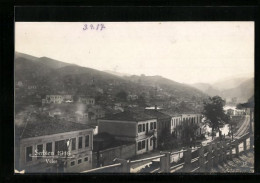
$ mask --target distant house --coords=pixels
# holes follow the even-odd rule
[[[227,114],[232,116],[233,114],[234,116],[234,111],[236,110],[229,108],[231,109],[227,109]]]
[[[89,105],[95,105],[95,98],[91,97],[83,96],[79,96],[78,101],[78,102],[83,103]]]
[[[17,84],[18,87],[23,87],[23,82],[22,81],[18,81]]]
[[[118,140],[126,141],[135,143],[136,147],[136,154],[140,154],[151,151],[157,147],[157,119],[154,117],[149,115],[142,112],[125,111],[120,113],[114,114],[98,120],[98,125],[99,133],[107,133],[113,136]]]
[[[127,96],[127,100],[130,101],[137,100],[138,98],[138,96],[133,94]]]
[[[73,99],[72,95],[68,95],[68,94],[66,95],[46,95],[45,99],[42,100],[42,103],[45,104],[47,103],[48,104],[52,103],[57,104],[62,104],[60,103],[71,101],[72,103]]]
[[[91,119],[97,119],[105,117],[105,113],[104,109],[100,106],[99,105],[96,105],[92,106],[87,109],[88,111],[89,112],[93,114],[90,114],[94,117]]]
[[[29,85],[27,88],[30,90],[36,89],[38,87],[35,85]]]
[[[58,172],[79,172],[93,168],[92,167],[93,134],[93,129],[86,125],[65,121],[54,121],[46,120],[44,121],[28,122],[26,126],[16,127],[17,138],[15,142],[15,169],[20,171],[24,169],[26,173],[49,172],[55,173]]]

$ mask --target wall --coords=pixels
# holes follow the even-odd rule
[[[28,162],[26,162],[26,147],[32,146],[32,150],[33,156],[36,149],[37,145],[42,144],[43,144],[43,150],[46,151],[46,143],[52,142],[52,151],[54,151],[55,147],[55,141],[63,140],[65,139],[76,138],[76,150],[71,151],[71,145],[69,149],[70,153],[75,156],[74,160],[76,161],[81,158],[84,158],[85,156],[89,156],[89,162],[87,162],[77,165],[77,161],[73,167],[70,167],[70,159],[68,159],[68,171],[70,172],[74,172],[82,170],[91,169],[92,154],[93,146],[93,130],[91,129],[85,129],[87,130],[76,131],[43,136],[23,139],[21,140],[19,145],[20,149],[18,148],[20,152],[19,165],[20,163],[20,169],[25,169],[25,171],[30,172],[46,172],[46,170],[53,169],[56,165],[57,167],[57,163],[47,163],[45,157],[40,159],[38,159],[35,157],[32,158],[32,161]],[[82,148],[78,150],[78,137],[82,137],[81,136],[83,137],[82,142]],[[89,134],[89,146],[85,148],[85,136]],[[50,159],[55,159],[53,158],[47,158]]]
[[[111,134],[111,135],[120,136],[132,137],[136,137],[137,133],[137,123],[135,122],[120,121],[106,120],[98,120],[98,127],[99,133],[101,133],[105,132]]]
[[[111,148],[97,152],[93,153],[93,167],[94,169],[94,166],[99,167],[102,163],[102,167],[103,166],[109,165],[115,163],[112,161],[116,158],[124,159],[128,159],[136,155],[135,151],[136,147],[135,144],[130,144],[132,145],[124,145],[112,148]]]

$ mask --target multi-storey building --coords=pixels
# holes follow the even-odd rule
[[[200,114],[193,113],[189,113],[179,114],[175,112],[164,111],[163,113],[170,115],[171,117],[170,129],[171,133],[175,133],[175,135],[179,136],[180,134],[180,133],[177,129],[178,126],[180,126],[185,123],[193,123],[198,125],[198,129],[196,129],[196,135],[198,135],[198,136],[204,133],[204,130],[202,122],[202,115]]]
[[[120,113],[114,114],[98,120],[98,124],[99,134],[104,132],[112,135],[118,140],[133,142],[136,144],[136,154],[141,154],[146,152],[151,151],[157,147],[157,119],[150,115],[144,113],[144,112],[125,111]]]
[[[15,127],[16,134],[15,147],[15,169],[20,170],[18,171],[24,170],[29,173],[40,172],[79,172],[93,168],[92,167],[93,134],[93,129],[86,125],[71,122],[61,121],[50,121],[32,122],[27,122],[27,124],[22,127]]]
[[[46,95],[45,99],[42,99],[42,103],[44,104],[45,103],[49,104],[50,103],[60,104],[67,101],[72,101],[73,99],[72,100],[72,95]]]
[[[166,134],[163,134],[164,130],[168,130],[169,134],[171,131],[170,132],[171,126],[171,116],[168,115],[161,112],[156,109],[148,109],[144,110],[145,113],[151,116],[152,116],[157,119],[157,130],[158,142],[160,138],[164,135]]]
[[[198,126],[198,128],[196,130],[196,135],[200,135],[204,133],[204,130],[202,122],[202,115],[200,114],[187,113],[185,114],[180,115],[182,116],[182,122],[185,123],[190,123],[197,124]]]

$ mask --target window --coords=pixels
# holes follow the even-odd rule
[[[41,145],[37,145],[37,152],[40,154],[37,155],[37,159],[41,159],[43,154],[43,144],[39,144]]]
[[[76,150],[76,138],[72,138],[72,143],[71,141],[72,145],[72,148],[70,149],[75,150]]]
[[[154,145],[153,144],[153,141],[151,137],[150,139],[150,146]]]
[[[85,157],[84,160],[86,163],[88,161],[88,157]]]
[[[154,122],[154,129],[156,129],[156,122]]]
[[[78,159],[78,164],[81,164],[82,163],[82,159]]]
[[[145,149],[146,145],[145,142],[147,141],[145,140],[138,142],[138,151],[144,149]]]
[[[55,155],[59,154],[58,153],[58,151],[64,151],[62,152],[67,151],[67,145],[66,140],[61,140],[59,141],[55,141]]]
[[[86,135],[85,138],[85,147],[89,147],[89,135]]]
[[[32,156],[31,158],[32,154],[32,146],[28,147],[26,147],[26,162],[32,161]]]
[[[142,149],[142,145],[141,142],[138,142],[138,151]]]
[[[145,149],[145,141],[146,140],[142,141],[142,149]]]
[[[75,161],[71,161],[73,162],[70,162],[70,166],[74,166],[75,165]]]
[[[143,124],[143,131],[145,131],[145,124]]]
[[[78,145],[78,149],[81,149],[82,147],[82,137],[79,137]]]
[[[154,122],[150,123],[150,129],[153,130],[153,123]]]
[[[138,133],[142,132],[142,125],[140,123],[138,126]]]
[[[47,156],[51,156],[52,152],[52,142],[48,143],[46,143],[46,146]]]

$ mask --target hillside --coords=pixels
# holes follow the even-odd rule
[[[200,99],[206,98],[207,96],[202,92],[195,88],[185,84],[179,83],[163,77],[159,76],[140,76],[132,75],[134,76],[124,77],[124,78],[131,81],[139,84],[143,86],[155,87],[157,93],[165,93],[181,100],[190,100],[194,97]]]
[[[221,95],[225,98],[229,98],[236,97],[240,99],[241,100],[245,101],[253,95],[254,95],[254,79],[252,78],[243,82],[238,86],[234,88],[226,90],[223,91]]]
[[[96,91],[103,90],[103,100],[105,100],[109,97],[111,99],[116,96],[117,93],[123,90],[129,94],[142,95],[147,99],[151,98],[155,99],[159,98],[166,101],[170,98],[174,101],[193,101],[198,100],[200,101],[207,96],[202,92],[188,85],[183,84],[158,76],[125,76],[121,77],[105,72],[89,68],[79,66],[74,64],[70,64],[55,60],[50,58],[44,57],[39,58],[20,53],[16,53],[15,60],[15,82],[22,81],[25,86],[34,84],[36,88],[34,92],[42,96],[49,94],[67,93],[75,95],[93,95],[91,96],[102,95]],[[21,89],[16,91],[17,96],[23,97],[29,93],[27,89],[23,90]]]

